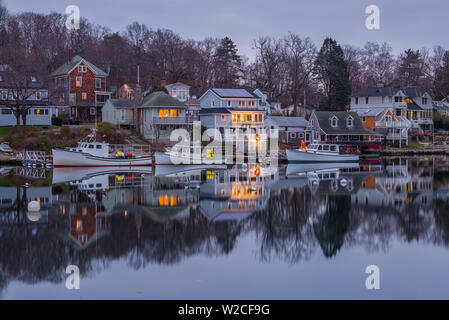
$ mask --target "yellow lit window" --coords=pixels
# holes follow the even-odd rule
[[[179,110],[177,109],[171,109],[170,112],[170,117],[173,118],[178,118],[179,116]]]
[[[169,113],[169,110],[167,109],[160,109],[159,112],[159,118],[167,118]]]
[[[87,100],[87,93],[83,92],[82,95],[82,100]]]
[[[76,222],[76,231],[82,231],[82,220],[80,219],[79,218]]]
[[[81,87],[82,85],[82,77],[76,77],[76,87]]]

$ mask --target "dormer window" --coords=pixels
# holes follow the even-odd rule
[[[331,126],[335,128],[337,127],[338,118],[335,116],[334,115],[331,119]]]
[[[87,72],[87,67],[84,65],[79,65],[78,68],[78,72],[83,72],[83,73]]]
[[[37,78],[35,76],[31,76],[31,78],[30,76],[31,82],[37,82]]]
[[[244,107],[245,105],[245,101],[241,100],[239,100],[238,105],[240,107]]]
[[[353,120],[354,120],[352,116],[349,116],[346,121],[346,123],[347,127],[352,128],[353,126]]]

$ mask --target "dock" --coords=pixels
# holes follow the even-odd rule
[[[21,163],[23,167],[36,168],[47,168],[52,167],[52,155],[42,151],[30,151],[24,150],[26,151],[15,151],[14,156],[16,161]]]

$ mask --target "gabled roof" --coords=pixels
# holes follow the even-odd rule
[[[414,98],[415,97],[421,97],[426,93],[418,88],[414,87],[410,87],[408,88],[404,88],[402,89],[408,97]]]
[[[376,133],[365,128],[356,112],[336,111],[318,111],[314,112],[319,123],[320,129],[326,133],[324,134],[331,135],[376,135]],[[335,116],[337,117],[337,127],[331,127],[330,119]],[[353,117],[353,127],[347,127],[346,121],[349,117]]]
[[[231,112],[228,108],[220,107],[222,108],[219,107],[215,108],[202,108],[199,112],[200,115],[209,114],[230,114]]]
[[[72,60],[65,63],[51,73],[51,76],[57,76],[66,75],[72,71],[77,65],[83,61],[85,62],[85,63],[96,75],[101,76],[108,76],[108,74],[85,59],[80,56],[76,55],[78,56],[73,57]]]
[[[16,88],[17,84],[22,83],[25,88],[25,86],[31,89],[46,89],[45,79],[42,74],[29,74],[25,75],[16,73],[9,69],[10,70],[0,71],[0,74],[2,81],[0,81],[0,88],[10,89],[12,88]],[[34,79],[36,81],[31,81]]]
[[[254,99],[261,99],[259,96],[245,89],[238,89],[218,88],[211,88],[210,90],[215,93],[215,94],[221,98],[235,98]]]
[[[308,123],[308,121],[303,117],[296,117],[276,116],[268,116],[267,119],[275,123],[277,126],[282,127],[307,127]]]
[[[107,102],[111,103],[113,107],[118,109],[123,108],[133,108],[134,106],[133,101],[128,99],[109,99],[105,102]]]
[[[176,98],[174,98],[162,91],[157,91],[152,93],[148,96],[144,98],[143,98],[142,102],[139,107],[140,108],[151,107],[171,107],[186,108],[187,106]]]
[[[377,115],[382,112],[387,108],[371,108],[369,109],[351,109],[351,111],[355,112],[361,117],[377,116]]]
[[[393,96],[401,89],[397,88],[389,87],[370,87],[362,90],[352,95],[352,97],[360,97],[379,96]]]
[[[190,86],[181,82],[177,82],[175,83],[166,85],[165,87],[167,88],[178,87],[182,86],[190,88]]]

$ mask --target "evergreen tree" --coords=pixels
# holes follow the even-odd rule
[[[222,40],[214,55],[214,77],[215,81],[214,85],[217,87],[224,87],[231,88],[237,86],[240,76],[242,68],[242,61],[241,57],[237,54],[237,50],[236,46],[230,38],[226,37],[222,39]]]
[[[437,99],[441,99],[449,97],[449,51],[446,51],[444,55],[443,60],[442,66],[441,66],[436,70],[435,75],[435,85],[434,83],[435,88],[434,90],[437,95],[435,98]]]
[[[398,78],[400,85],[404,87],[419,86],[419,82],[420,78],[424,75],[423,71],[424,63],[421,52],[418,50],[415,51],[410,49],[404,51],[400,58],[400,63],[397,72]]]
[[[322,46],[315,62],[314,72],[323,88],[324,96],[320,102],[320,108],[324,110],[345,110],[350,101],[350,97],[351,89],[349,81],[349,71],[347,62],[345,61],[343,51],[336,41],[330,38],[326,38]]]

